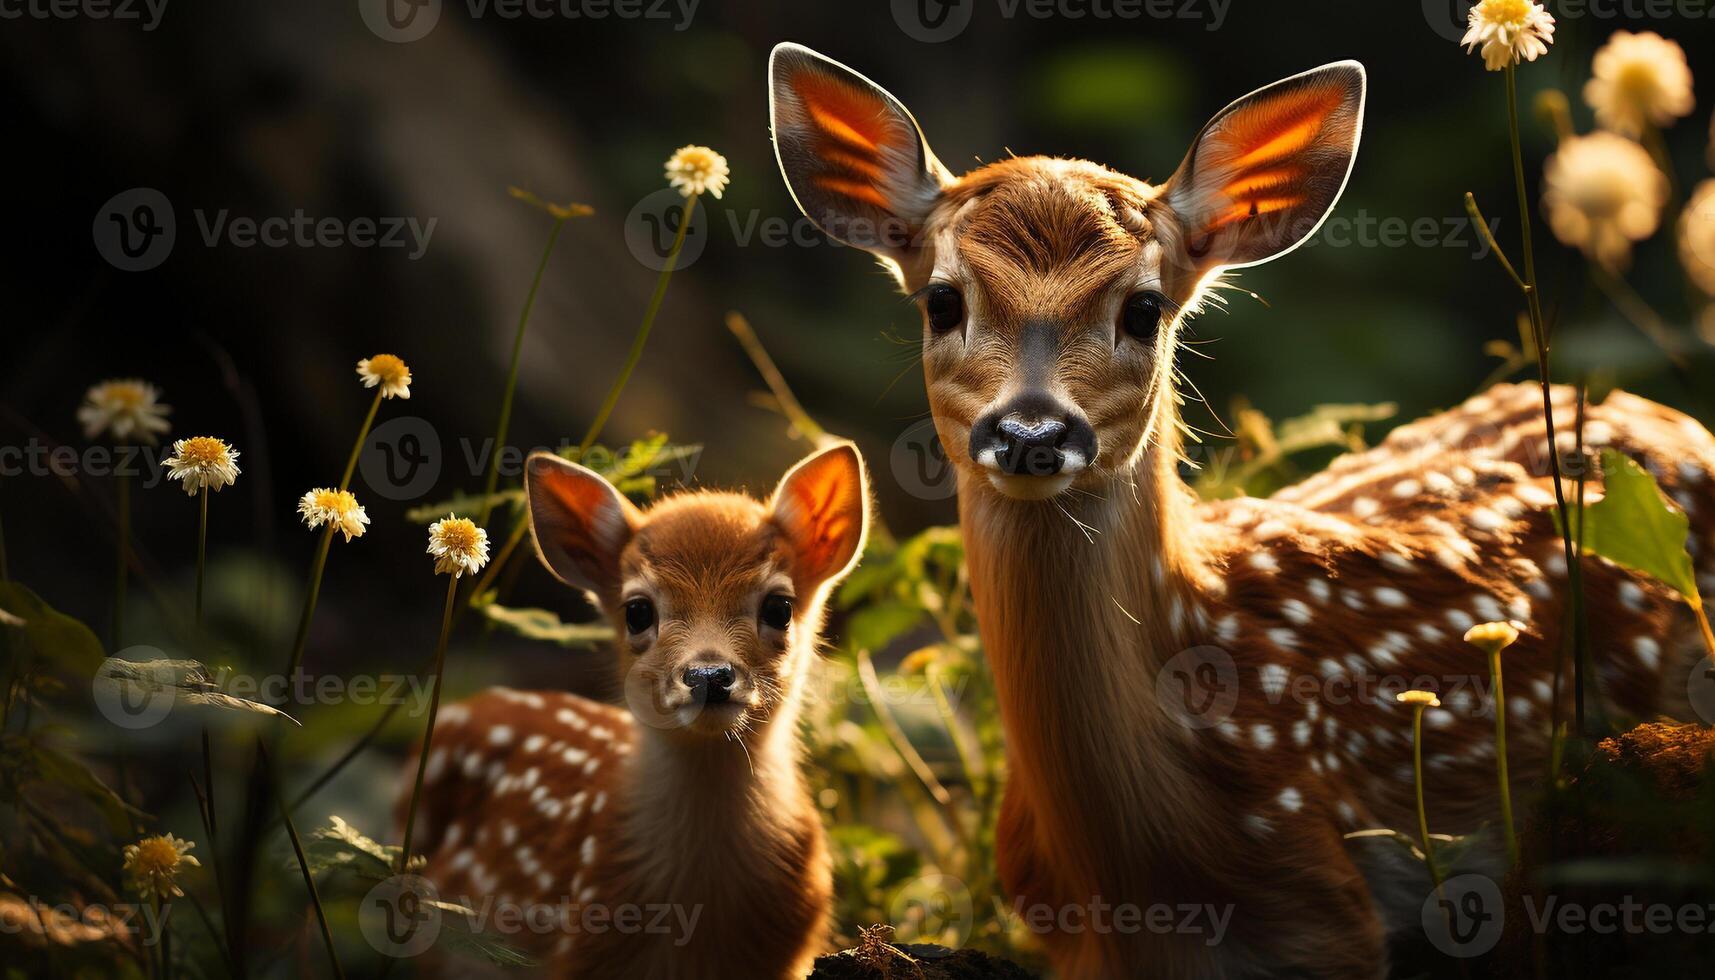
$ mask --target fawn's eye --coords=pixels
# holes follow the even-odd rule
[[[627,601],[623,608],[625,621],[628,633],[634,636],[646,632],[656,624],[656,610],[650,599],[642,597],[638,597]]]
[[[1160,294],[1153,292],[1140,292],[1127,299],[1121,315],[1121,324],[1126,334],[1140,340],[1151,340],[1155,335],[1163,315],[1164,298]]]
[[[763,601],[761,608],[761,620],[767,627],[784,632],[790,625],[793,611],[791,598],[782,594],[775,593],[767,596]]]
[[[957,290],[950,286],[939,284],[930,287],[925,295],[925,309],[931,329],[938,333],[957,328],[964,318],[964,307],[962,298]]]

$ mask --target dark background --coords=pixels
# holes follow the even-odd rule
[[[1,432],[7,445],[84,445],[73,415],[87,385],[107,377],[144,376],[163,387],[176,435],[221,434],[242,450],[243,477],[214,500],[211,532],[215,614],[254,624],[255,664],[277,662],[316,537],[294,523],[297,495],[336,480],[370,395],[356,385],[353,362],[378,350],[401,354],[416,373],[411,400],[385,404],[381,421],[413,415],[440,437],[444,451],[433,491],[402,501],[360,479],[354,487],[375,523],[367,537],[334,550],[308,659],[312,669],[418,664],[432,642],[441,593],[406,508],[481,486],[458,444],[492,432],[514,328],[550,220],[506,194],[510,185],[597,210],[568,224],[548,268],[527,341],[511,441],[526,448],[577,440],[619,366],[655,277],[623,243],[627,212],[662,186],[661,163],[680,144],[708,143],[731,161],[732,186],[707,212],[705,251],[675,277],[648,353],[609,426],[608,442],[659,431],[705,447],[692,482],[766,489],[807,447],[747,398],[760,384],[721,321],[728,309],[744,310],[815,418],[860,442],[875,469],[881,511],[900,532],[954,520],[954,502],[907,493],[889,463],[895,442],[926,413],[916,347],[920,319],[864,255],[822,241],[772,247],[734,232],[797,219],[769,148],[764,66],[773,43],[796,39],[856,67],[885,85],[914,111],[937,153],[956,172],[1011,152],[1083,156],[1146,178],[1165,179],[1206,117],[1252,88],[1338,58],[1362,59],[1371,81],[1364,144],[1332,237],[1237,280],[1267,303],[1238,292],[1196,324],[1201,354],[1183,365],[1218,413],[1191,404],[1190,422],[1217,433],[1239,394],[1278,420],[1324,402],[1399,402],[1399,421],[1465,398],[1496,365],[1482,344],[1516,338],[1517,293],[1463,221],[1462,193],[1475,191],[1516,259],[1519,240],[1501,80],[1449,38],[1466,5],[1409,0],[1234,1],[1215,31],[1208,0],[1173,0],[1189,18],[1004,17],[1002,0],[976,0],[968,28],[946,43],[922,43],[901,27],[888,2],[700,2],[687,29],[669,19],[473,18],[465,0],[447,0],[432,33],[412,43],[389,43],[364,26],[357,0],[170,0],[159,26],[86,19],[0,19],[7,158]],[[1538,220],[1539,265],[1566,378],[1585,368],[1710,420],[1709,363],[1665,232],[1639,249],[1631,279],[1685,338],[1691,366],[1679,373],[1601,300],[1576,253],[1557,245]],[[11,574],[104,633],[112,572],[112,484],[105,477],[28,474],[0,478],[0,510]],[[1557,85],[1571,95],[1580,130],[1591,125],[1579,94],[1593,50],[1616,28],[1654,28],[1683,44],[1700,76],[1715,67],[1712,20],[1603,18],[1589,12],[1562,20],[1551,54],[1522,72],[1527,168],[1533,191],[1553,135],[1529,110],[1536,91]],[[437,221],[425,254],[390,248],[204,245],[194,213],[241,216],[408,217]],[[138,186],[160,190],[176,209],[177,245],[157,268],[120,272],[96,250],[91,229],[106,200]],[[147,581],[180,598],[190,587],[196,508],[182,493],[160,485],[137,493],[136,539]],[[557,685],[588,656],[497,637],[455,670]],[[1708,112],[1704,106],[1668,133],[1682,193],[1707,176]],[[531,566],[518,583],[522,599],[573,614],[578,604]],[[1347,240],[1426,219],[1439,225],[1436,245]],[[137,642],[149,642],[149,590],[135,585]]]

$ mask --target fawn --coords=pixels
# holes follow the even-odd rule
[[[798,45],[781,44],[771,58],[771,116],[778,160],[795,203],[829,235],[872,252],[923,308],[922,353],[932,419],[956,472],[960,519],[981,633],[994,674],[1008,747],[1009,778],[998,827],[1000,875],[1015,901],[1052,909],[1198,903],[1235,912],[1225,942],[1188,932],[1045,929],[1039,934],[1061,976],[1382,976],[1388,970],[1384,921],[1416,923],[1424,891],[1397,908],[1372,891],[1343,833],[1371,826],[1414,827],[1409,715],[1392,694],[1419,683],[1439,688],[1447,707],[1427,718],[1431,827],[1456,834],[1495,814],[1493,727],[1485,659],[1460,639],[1475,621],[1518,620],[1525,637],[1505,655],[1513,773],[1521,784],[1542,768],[1566,607],[1567,564],[1553,523],[1541,390],[1504,385],[1391,434],[1383,443],[1271,498],[1200,502],[1185,484],[1175,356],[1188,317],[1207,301],[1222,271],[1269,261],[1309,239],[1335,204],[1355,163],[1367,81],[1359,63],[1336,63],[1258,89],[1213,117],[1169,180],[1154,185],[1085,161],[1034,156],[1005,159],[954,178],[900,102],[857,72]],[[1690,659],[1701,652],[1689,614],[1663,586],[1605,562],[1585,561],[1591,646],[1608,699],[1631,716],[1686,709]],[[1640,458],[1693,519],[1693,549],[1706,577],[1715,522],[1715,438],[1687,416],[1619,392],[1588,410],[1584,440]],[[1575,393],[1559,387],[1552,392],[1568,450]]]
[[[840,444],[810,456],[785,475],[769,504],[733,493],[689,492],[664,498],[642,513],[600,476],[550,453],[532,454],[525,473],[531,525],[539,558],[558,579],[589,594],[617,630],[615,664],[631,712],[562,692],[491,690],[442,710],[433,734],[420,816],[428,876],[444,898],[524,909],[523,922],[552,922],[520,938],[555,977],[802,978],[826,942],[832,876],[819,817],[799,770],[798,719],[828,592],[856,563],[867,529],[868,493],[861,460],[853,446]]]

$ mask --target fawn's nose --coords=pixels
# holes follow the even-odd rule
[[[1013,476],[1052,476],[1079,472],[1089,464],[1095,453],[1095,433],[1079,412],[1050,399],[1029,397],[1013,401],[985,414],[972,429],[969,449],[972,459],[985,467]]]
[[[731,665],[723,665],[690,667],[682,673],[682,681],[691,690],[693,699],[696,703],[705,704],[723,703],[729,701],[736,678],[735,671]]]

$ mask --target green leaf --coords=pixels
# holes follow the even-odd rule
[[[491,495],[458,492],[450,499],[411,508],[405,513],[406,520],[412,523],[429,524],[453,514],[467,516],[480,514],[487,503],[494,508],[523,506],[524,494],[521,487],[498,491]]]
[[[74,756],[45,745],[39,741],[21,736],[7,736],[0,740],[0,770],[6,773],[8,781],[16,779],[19,783],[36,782],[62,788],[85,798],[98,809],[114,835],[130,836],[135,818],[147,816],[123,800],[96,775]]]
[[[67,668],[82,677],[92,677],[102,664],[105,654],[102,644],[93,632],[80,621],[56,611],[24,585],[14,581],[2,581],[0,585],[0,612],[5,613],[0,629],[21,631],[36,659]]]
[[[489,603],[480,607],[483,614],[490,622],[527,638],[552,642],[564,647],[593,647],[613,640],[613,631],[608,625],[599,623],[589,624],[565,623],[553,611],[537,608],[515,608]]]
[[[304,843],[306,862],[314,875],[336,870],[347,870],[367,879],[385,880],[395,874],[402,849],[397,845],[383,845],[364,835],[341,817],[332,814],[330,826],[314,829]]]
[[[1601,456],[1604,479],[1604,499],[1585,508],[1582,520],[1583,539],[1579,543],[1585,553],[1595,555],[1650,576],[1679,592],[1688,603],[1701,606],[1694,567],[1686,548],[1690,523],[1684,512],[1667,499],[1650,473],[1619,451],[1605,449]],[[1553,515],[1559,528],[1558,510]]]

